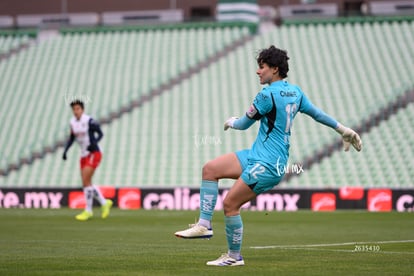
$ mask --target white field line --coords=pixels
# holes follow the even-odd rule
[[[319,251],[336,252],[355,253],[366,253],[385,254],[403,254],[414,255],[414,252],[410,252],[392,251],[385,251],[381,250],[377,251],[360,251],[341,249],[333,249],[325,248],[307,247],[281,247],[277,249],[286,250],[296,250],[315,251]]]
[[[355,242],[333,243],[320,244],[288,245],[281,245],[259,246],[252,246],[249,248],[254,249],[301,249],[308,248],[327,247],[336,246],[357,245],[369,245],[384,244],[388,244],[409,243],[414,243],[414,240],[396,240],[392,241],[377,241]],[[351,251],[354,252],[354,250]]]

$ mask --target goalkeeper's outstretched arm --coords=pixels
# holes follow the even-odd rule
[[[330,127],[336,130],[342,137],[344,150],[348,152],[351,144],[357,151],[361,151],[362,147],[362,141],[359,135],[355,131],[350,128],[344,126],[331,117],[321,110],[313,105],[309,103],[306,110],[301,111],[310,116],[315,120],[320,123]]]

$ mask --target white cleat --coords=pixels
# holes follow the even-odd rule
[[[242,266],[244,265],[244,261],[241,255],[238,260],[237,260],[229,256],[228,253],[224,253],[216,260],[207,262],[206,265],[211,266]]]
[[[195,238],[207,239],[211,238],[213,235],[213,230],[198,224],[190,224],[188,229],[181,231],[175,232],[175,236],[182,238],[189,239],[197,239]]]

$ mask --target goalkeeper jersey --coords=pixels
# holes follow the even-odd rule
[[[284,80],[280,80],[272,83],[257,94],[250,109],[246,114],[248,118],[260,120],[260,126],[257,137],[249,153],[248,159],[252,162],[259,162],[273,167],[278,162],[287,162],[289,154],[289,143],[292,125],[297,112],[305,113],[321,123],[336,129],[337,124],[336,120],[330,117],[312,104],[299,87],[291,84]]]

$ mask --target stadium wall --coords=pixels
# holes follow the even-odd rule
[[[392,211],[405,212],[414,212],[414,189],[397,189],[381,188],[365,189],[361,187],[344,187],[337,189],[276,189],[260,195],[241,208],[252,211],[287,211],[310,210],[314,211],[357,210],[364,210],[374,212],[388,212]],[[113,200],[120,209],[142,209],[147,210],[151,209],[172,210],[196,210],[199,206],[199,190],[187,188],[153,189],[149,188],[143,189],[133,187],[129,188],[116,188],[112,186],[104,186],[100,188],[104,196]],[[46,208],[57,209],[67,207],[74,209],[84,208],[85,203],[82,189],[48,188],[5,188],[0,190],[0,208]],[[221,189],[217,201],[216,210],[222,210],[222,200],[229,190]]]
[[[108,0],[90,0],[86,1],[78,0],[65,1],[43,0],[32,1],[20,0],[2,0],[0,3],[0,15],[5,15],[16,16],[20,14],[70,13],[98,12],[98,13],[110,11],[148,10],[169,9],[182,9],[186,19],[196,16],[197,10],[203,9],[214,15],[218,0],[202,0],[180,1],[165,0],[145,1],[123,0],[114,1]],[[334,3],[338,6],[339,14],[351,15],[352,11],[359,10],[362,3],[376,2],[392,2],[392,0],[368,0],[364,1],[360,0],[318,0],[317,4]],[[302,4],[304,0],[257,0],[258,6],[272,6],[276,8],[285,4],[293,5]]]

